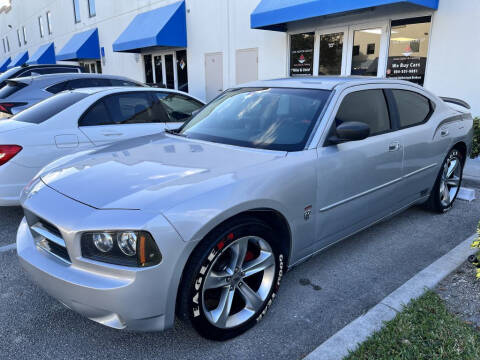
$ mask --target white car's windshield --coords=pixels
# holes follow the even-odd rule
[[[191,138],[240,146],[287,151],[298,151],[303,149],[332,91],[311,89],[275,88],[241,88],[226,92],[210,103],[198,114],[189,121],[179,130],[178,134]]]

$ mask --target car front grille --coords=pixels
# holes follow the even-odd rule
[[[30,229],[35,240],[36,245],[43,250],[68,263],[72,262],[68,253],[66,245],[61,233],[54,225],[38,217],[34,214],[25,210],[25,216]]]

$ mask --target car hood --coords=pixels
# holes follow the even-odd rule
[[[240,178],[242,170],[253,167],[258,170],[258,165],[286,156],[285,152],[258,150],[192,140],[170,135],[156,134],[118,143],[95,151],[82,154],[72,158],[41,175],[43,182],[55,190],[75,200],[99,209],[146,209],[165,210],[188,199],[220,187],[226,186]]]

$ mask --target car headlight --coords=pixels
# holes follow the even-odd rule
[[[140,231],[107,231],[103,232],[91,232],[83,234],[81,240],[81,248],[83,257],[94,260],[118,265],[136,267],[146,267],[158,264],[162,258],[161,254],[153,238],[148,232]]]

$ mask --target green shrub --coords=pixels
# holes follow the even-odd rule
[[[474,130],[473,141],[472,145],[471,158],[475,158],[480,155],[480,118],[478,117],[474,119]]]

